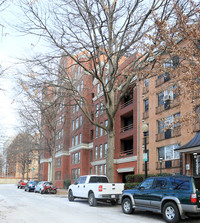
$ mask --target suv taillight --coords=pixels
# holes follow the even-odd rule
[[[197,201],[197,197],[196,193],[192,193],[194,194],[191,194],[191,201],[192,203],[196,203]]]
[[[102,192],[103,190],[103,186],[101,185],[99,185],[99,192]]]

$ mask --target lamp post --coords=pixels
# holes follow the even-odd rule
[[[147,144],[146,140],[148,131],[149,129],[148,125],[144,122],[142,126],[142,131],[144,135],[144,149],[143,160],[145,163],[145,179],[146,179],[148,175],[147,164],[148,160],[147,149]],[[145,155],[145,159],[144,157]]]
[[[162,162],[163,158],[161,157],[159,158],[160,162],[160,175],[162,172]]]

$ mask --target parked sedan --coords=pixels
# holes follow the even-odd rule
[[[50,183],[47,181],[40,181],[35,187],[34,192],[37,193],[38,192],[42,194],[44,193],[44,187],[46,183]]]
[[[25,191],[29,191],[28,192],[36,190],[35,189],[35,187],[38,183],[38,181],[29,181],[25,186]]]
[[[26,184],[28,181],[29,180],[20,180],[17,185],[17,188],[21,188],[20,189],[24,188]]]

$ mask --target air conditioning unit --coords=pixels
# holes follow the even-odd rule
[[[169,101],[170,100],[170,96],[171,95],[168,94],[164,95],[163,100],[165,101]]]

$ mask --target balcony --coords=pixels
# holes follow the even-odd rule
[[[143,119],[145,119],[149,118],[149,109],[147,112],[146,110],[143,114]]]
[[[130,124],[121,128],[121,133],[124,132],[128,131],[129,130],[133,129],[133,124],[134,123]]]
[[[169,129],[164,132],[163,132],[156,134],[156,140],[157,142],[160,141],[171,138],[177,137],[181,135],[181,128],[179,127],[173,129]]]
[[[198,119],[196,119],[193,127],[193,131],[196,131],[194,132],[199,131],[200,131],[200,120]]]
[[[157,161],[159,162],[156,162],[156,170],[159,170],[171,168],[180,168],[180,159],[175,159],[173,160],[164,160],[161,162]]]
[[[157,87],[170,80],[170,76],[168,72],[165,72],[165,73],[156,79],[155,86]]]
[[[131,100],[124,102],[126,103],[121,104],[121,109],[122,109],[130,105],[131,104],[133,104],[133,99],[129,99]]]
[[[180,105],[180,100],[177,96],[173,101],[170,102],[170,101],[163,104],[157,107],[156,108],[156,114],[158,114],[162,112],[171,108],[172,108],[176,107]]]
[[[125,150],[120,152],[120,157],[129,156],[129,155],[133,155],[133,149],[129,149],[131,150]]]

